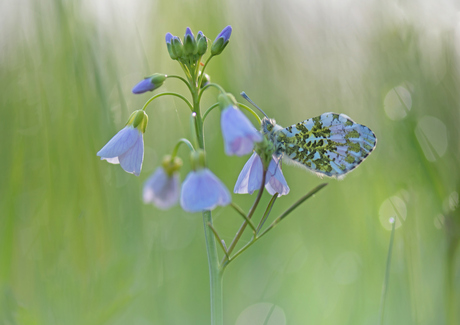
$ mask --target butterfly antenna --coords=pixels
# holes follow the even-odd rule
[[[256,108],[267,118],[268,118],[268,117],[263,110],[254,103],[247,95],[244,91],[240,93],[240,95]]]

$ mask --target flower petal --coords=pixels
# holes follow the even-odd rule
[[[247,193],[252,194],[256,190],[260,189],[261,184],[263,175],[263,166],[260,158],[258,154],[255,153],[254,152],[244,166],[238,177],[237,181],[234,188],[234,193],[243,194]]]
[[[220,32],[216,38],[217,41],[221,36],[224,40],[224,43],[228,41],[231,35],[232,31],[232,27],[229,25],[228,25]]]
[[[139,131],[131,126],[127,126],[121,130],[96,154],[101,157],[101,160],[109,158],[114,158],[119,156],[123,154],[127,151],[134,145],[138,138]],[[112,163],[114,162],[108,161]]]
[[[137,176],[139,176],[142,167],[144,152],[143,136],[142,132],[138,131],[138,137],[136,143],[126,152],[119,157],[120,164],[123,169],[128,173],[132,173]]]
[[[140,94],[144,93],[148,91],[152,91],[155,89],[155,85],[152,82],[151,78],[145,78],[134,86],[132,90],[133,93],[136,94]]]
[[[145,181],[143,191],[143,197],[144,203],[152,203],[158,207],[164,210],[169,208],[173,206],[178,202],[180,194],[180,181],[178,173],[174,173],[172,176],[168,176],[162,167],[160,167]]]
[[[225,186],[212,172],[207,169],[202,169],[197,171],[193,171],[188,174],[182,186],[180,202],[183,209],[189,212],[200,212],[206,210],[211,210],[219,205],[223,206],[228,205],[231,201],[231,197],[229,191]]]
[[[278,192],[278,197],[289,193],[290,189],[285,179],[281,169],[280,163],[280,157],[273,156],[268,168],[265,187],[268,192],[272,195]]]
[[[118,157],[113,157],[115,158],[101,158],[101,160],[105,160],[110,163],[114,164],[118,164],[120,163]]]
[[[229,106],[223,110],[221,116],[221,127],[224,140],[225,152],[228,156],[233,154],[241,156],[252,152],[254,146],[254,142],[258,142],[262,141],[262,135],[255,128],[244,114],[237,108],[233,106]]]

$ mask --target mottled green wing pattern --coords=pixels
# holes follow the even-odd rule
[[[307,169],[320,175],[324,175],[332,177],[340,178],[355,168],[372,152],[376,145],[377,140],[374,133],[367,127],[356,123],[347,116],[343,114],[329,113],[325,113],[320,116],[300,122],[296,124],[283,129],[277,130],[275,136],[276,142],[276,146],[284,153],[284,157],[307,168]]]

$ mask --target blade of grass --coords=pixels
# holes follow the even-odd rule
[[[385,274],[384,281],[382,287],[382,291],[379,312],[379,325],[383,324],[384,315],[385,301],[389,280],[389,273],[391,261],[392,250],[394,238],[395,228],[395,220],[394,218],[390,218],[390,222],[392,223],[392,227],[389,247],[387,257]]]

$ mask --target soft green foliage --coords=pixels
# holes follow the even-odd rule
[[[396,213],[396,228],[385,308],[385,324],[458,324],[460,299],[459,212],[460,172],[459,31],[454,0],[438,2],[422,0],[417,5],[394,0],[382,2],[354,1],[209,1],[56,1],[50,0],[16,2],[8,0],[2,6],[0,68],[1,103],[0,244],[0,324],[205,324],[209,322],[209,283],[201,215],[187,213],[178,207],[166,212],[142,204],[141,191],[143,181],[156,169],[177,140],[188,133],[187,107],[180,99],[166,96],[148,106],[149,124],[145,134],[145,160],[140,178],[99,160],[95,153],[122,127],[133,110],[140,109],[150,94],[132,95],[131,88],[148,73],[180,73],[178,65],[170,59],[164,40],[166,31],[181,36],[186,27],[205,31],[211,39],[230,23],[233,28],[232,43],[205,72],[231,93],[247,92],[278,124],[286,126],[329,111],[346,114],[372,129],[380,140],[374,152],[361,167],[341,181],[329,180],[329,185],[295,211],[229,266],[224,283],[225,324],[263,324],[265,314],[276,324],[334,324],[377,324],[391,226],[387,218]],[[210,168],[231,189],[247,157],[224,156],[217,109],[206,118],[207,160]],[[312,188],[325,181],[301,169],[282,166],[292,193],[277,199],[266,226]],[[229,207],[216,209],[214,226],[227,244],[242,219]],[[234,201],[247,211],[254,197],[233,195]],[[190,170],[187,148],[178,150],[183,160],[182,179]],[[161,87],[170,91],[184,88],[180,81],[170,80]],[[203,110],[216,96],[209,91],[204,95]],[[271,199],[266,193],[255,219]]]

